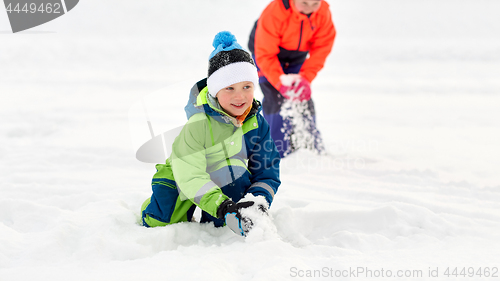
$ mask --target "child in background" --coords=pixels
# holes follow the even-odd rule
[[[285,99],[296,99],[306,104],[307,116],[312,116],[313,125],[309,127],[314,138],[320,140],[319,133],[315,128],[315,111],[311,95],[310,84],[324,65],[326,59],[332,48],[336,32],[331,16],[328,3],[322,0],[273,0],[265,9],[254,26],[250,36],[248,46],[253,55],[259,70],[259,80],[261,89],[264,95],[263,104],[263,113],[271,128],[271,135],[279,150],[282,158],[295,150],[293,139],[290,135],[295,132],[289,130],[289,120],[284,120],[283,116],[288,114],[280,114]],[[322,146],[318,140],[315,145]],[[318,146],[316,150],[322,150]]]
[[[165,163],[156,165],[157,171],[152,180],[153,195],[142,206],[143,225],[149,227],[163,226],[179,222],[191,221],[196,206],[202,210],[201,222],[213,222],[217,227],[227,225],[237,234],[245,236],[253,225],[251,218],[241,212],[244,208],[254,208],[266,213],[280,184],[279,173],[279,154],[271,137],[268,122],[260,115],[261,107],[260,102],[254,99],[254,90],[258,82],[257,70],[251,55],[242,49],[232,34],[226,31],[216,34],[213,43],[214,49],[209,58],[208,77],[196,83],[191,90],[188,103],[185,109],[188,121],[172,145],[172,154]]]

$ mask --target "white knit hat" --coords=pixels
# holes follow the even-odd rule
[[[250,54],[247,52],[238,44],[234,35],[227,31],[223,31],[218,33],[215,37],[212,45],[214,46],[215,50],[211,53],[209,58],[208,81],[207,80],[208,91],[214,98],[221,89],[233,84],[245,81],[253,82],[254,86],[257,86],[259,80],[256,66]]]

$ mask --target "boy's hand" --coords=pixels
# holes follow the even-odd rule
[[[301,81],[298,81],[296,88],[296,92],[298,95],[298,100],[301,101],[306,101],[310,100],[311,96],[311,90],[309,81],[304,78],[301,75],[300,80]]]
[[[230,200],[225,200],[219,207],[217,214],[220,219],[224,219],[226,224],[233,232],[242,236],[246,236],[253,226],[253,222],[249,218],[242,215],[240,211],[245,208],[250,207],[254,205],[254,201],[250,201],[235,203]]]
[[[298,74],[285,74],[280,76],[281,85],[279,90],[282,95],[287,99],[297,100],[301,101],[308,101],[311,97],[311,93],[310,84],[308,80]]]

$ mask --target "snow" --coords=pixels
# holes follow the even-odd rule
[[[428,280],[430,272],[439,271],[435,280],[479,280],[478,276],[443,275],[447,268],[482,270],[500,267],[500,149],[500,112],[500,37],[499,2],[494,0],[471,0],[409,1],[329,0],[338,34],[332,53],[312,86],[318,122],[329,155],[321,156],[300,150],[282,161],[282,184],[270,211],[271,226],[263,222],[247,239],[236,236],[228,229],[188,222],[150,230],[140,226],[140,205],[151,193],[150,182],[155,166],[135,160],[136,145],[130,135],[129,111],[136,103],[155,93],[164,92],[171,102],[164,109],[173,128],[185,119],[183,108],[190,88],[182,88],[204,77],[213,37],[220,30],[231,30],[244,47],[253,24],[268,1],[193,0],[183,1],[106,1],[84,0],[65,16],[17,35],[11,33],[6,13],[0,13],[0,280],[288,280],[335,279],[334,274],[350,269],[372,271],[372,275],[360,274],[336,279],[347,280]],[[422,276],[395,278],[374,277],[383,271],[411,273],[421,269]]]

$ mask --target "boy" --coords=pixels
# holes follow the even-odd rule
[[[271,128],[271,135],[277,146],[282,158],[294,151],[297,144],[292,142],[294,132],[289,130],[291,121],[283,118],[284,114],[280,114],[285,100],[296,99],[304,103],[308,114],[312,116],[312,126],[309,127],[315,140],[315,148],[319,153],[323,149],[319,134],[315,127],[315,111],[311,95],[310,84],[324,65],[326,59],[332,48],[336,32],[331,16],[328,3],[322,0],[273,0],[265,9],[254,26],[250,36],[248,46],[254,57],[259,70],[261,89],[264,95],[263,104],[263,113]]]
[[[174,223],[192,220],[193,213],[197,205],[202,211],[201,222],[213,222],[218,227],[226,224],[237,234],[245,236],[252,227],[251,219],[242,214],[241,210],[247,208],[257,208],[263,212],[267,211],[280,184],[279,173],[279,154],[271,138],[268,124],[260,114],[261,104],[253,98],[254,89],[258,82],[257,70],[251,55],[242,49],[232,34],[226,31],[218,33],[214,39],[213,45],[215,49],[209,57],[208,77],[196,83],[191,90],[189,100],[185,109],[188,121],[172,145],[172,154],[165,164],[156,165],[157,171],[152,180],[153,195],[142,206],[143,225],[148,227],[163,226]],[[257,199],[240,201],[246,194],[251,194]],[[256,202],[259,197],[265,198],[264,204]]]

